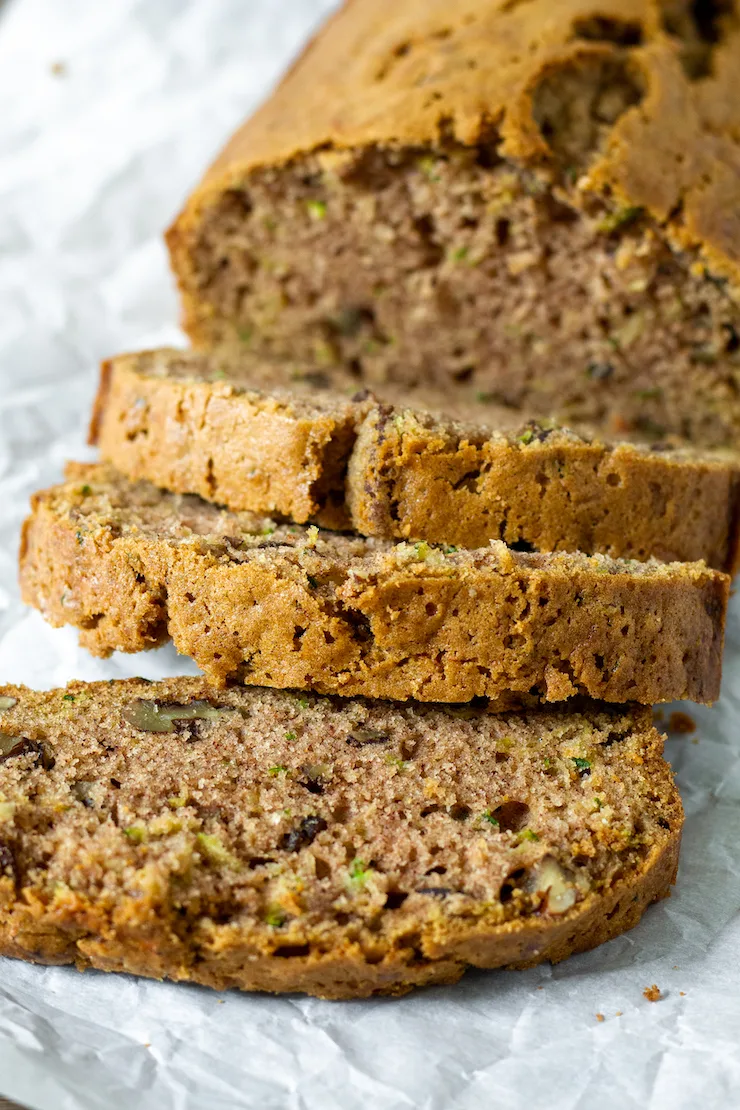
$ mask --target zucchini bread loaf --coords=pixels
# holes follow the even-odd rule
[[[466,383],[487,398],[534,415],[592,422],[610,433],[653,439],[672,433],[704,445],[734,444],[740,432],[740,24],[736,0],[455,0],[348,0],[308,47],[271,98],[230,142],[169,232],[169,247],[183,295],[186,327],[197,345],[231,344],[316,363],[346,362],[365,383]]]
[[[529,966],[593,947],[634,926],[650,903],[667,895],[675,876],[683,813],[649,710],[597,707],[497,715],[485,708],[448,708],[321,698],[254,688],[216,692],[200,679],[177,679],[154,685],[136,681],[73,685],[42,694],[18,687],[0,687],[0,954],[35,961],[195,982],[218,989],[298,991],[333,999],[403,993],[418,985],[455,982],[467,967]]]
[[[442,397],[417,391],[398,398],[385,386],[382,403],[341,371],[304,373],[254,358],[229,359],[184,351],[164,350],[121,356],[104,363],[91,429],[91,440],[99,444],[103,458],[132,480],[145,479],[174,492],[194,493],[232,509],[264,512],[335,528],[352,527],[363,534],[477,547],[497,538],[525,550],[601,552],[617,557],[687,561],[703,559],[718,569],[734,571],[737,553],[740,482],[737,460],[621,444],[611,446],[555,425],[530,423],[507,431],[507,412],[498,427],[481,423],[482,413],[461,405],[457,420],[425,409],[446,407]]]
[[[191,656],[213,681],[313,689],[319,692],[461,703],[479,695],[493,698],[534,695],[556,702],[582,693],[609,701],[651,703],[683,698],[712,702],[718,696],[729,577],[700,564],[617,561],[601,555],[519,553],[498,541],[475,551],[360,538],[223,510],[196,497],[168,494],[145,482],[132,484],[106,466],[73,465],[66,483],[36,495],[23,532],[20,555],[22,596],[54,625],[72,624],[81,630],[81,642],[98,655],[155,647],[170,635],[178,651]]]

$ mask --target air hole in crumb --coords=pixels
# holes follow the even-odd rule
[[[590,41],[608,41],[620,46],[639,46],[644,38],[641,24],[636,21],[624,20],[603,16],[592,16],[575,20],[573,27],[574,37]]]
[[[726,353],[735,353],[740,347],[740,337],[735,327],[731,324],[726,322],[720,325],[726,336],[724,347]]]
[[[331,870],[330,866],[327,861],[320,857],[315,857],[315,872],[317,879],[321,880],[329,877]]]
[[[620,732],[616,730],[612,730],[608,734],[603,746],[605,747],[609,747],[616,742],[624,740],[626,734],[624,732]]]
[[[501,831],[519,832],[527,823],[530,811],[528,805],[520,801],[510,800],[495,809],[493,815],[498,822]]]
[[[505,218],[500,218],[496,221],[495,230],[496,241],[500,247],[504,247],[508,243],[510,235],[510,221]]]
[[[363,643],[371,641],[373,638],[371,622],[367,616],[358,610],[349,608],[341,609],[342,615],[346,620],[351,629],[352,635],[355,640]]]
[[[427,806],[422,810],[420,815],[422,818],[441,811],[444,808],[438,804],[433,804],[428,806]]]
[[[444,257],[444,250],[436,238],[436,225],[433,217],[429,213],[418,217],[412,222],[424,251],[424,264],[432,267],[438,265]]]
[[[273,956],[281,958],[286,958],[307,957],[310,952],[310,944],[302,945],[283,945],[273,950]]]
[[[478,485],[480,480],[481,474],[480,470],[474,470],[467,473],[453,483],[452,488],[456,491],[463,489],[473,493],[477,493]]]
[[[606,481],[609,486],[614,487],[621,485],[621,479],[619,475],[614,473],[610,473],[607,477]]]
[[[273,858],[256,856],[249,859],[248,864],[250,870],[255,870],[260,867],[265,866],[273,862]]]
[[[398,947],[407,947],[413,949],[415,954],[420,950],[421,940],[419,932],[413,932],[413,933],[398,937],[396,941]]]
[[[458,821],[465,821],[471,816],[471,810],[468,806],[460,804],[454,804],[449,809],[449,816]]]
[[[385,907],[390,910],[394,910],[400,908],[406,900],[409,894],[401,891],[389,891],[386,896]]]
[[[525,868],[519,868],[510,874],[502,885],[499,892],[499,900],[504,904],[510,900],[513,894],[514,889],[516,889],[526,874]]]
[[[438,609],[437,605],[431,602],[428,602],[425,607],[425,611],[428,616],[431,617],[437,613]]]
[[[416,737],[411,737],[402,741],[400,746],[402,760],[409,761],[414,759],[417,753],[419,745],[419,739]]]
[[[224,192],[220,199],[220,207],[233,219],[236,224],[241,225],[253,211],[253,205],[248,194],[241,190],[233,189]],[[223,260],[228,263],[227,259]]]
[[[684,45],[681,54],[681,63],[688,80],[697,80],[710,76],[712,72],[714,51],[731,23],[736,23],[736,12],[733,0],[692,0],[688,3],[675,0],[661,0],[663,29],[670,35],[682,41]]]
[[[477,164],[484,169],[493,169],[501,163],[501,158],[494,145],[481,145],[478,149],[476,159]]]

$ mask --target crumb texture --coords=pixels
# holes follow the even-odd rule
[[[449,708],[335,699],[252,688],[219,692],[200,679],[176,679],[155,685],[140,681],[80,684],[42,694],[18,687],[0,688],[0,953],[25,959],[197,982],[211,987],[304,992],[330,998],[362,997],[457,979],[467,967],[527,966],[594,946],[636,924],[648,904],[666,895],[674,878],[683,816],[679,799],[648,710],[601,707],[497,714],[485,707]]]
[[[327,23],[266,104],[238,132],[193,195],[167,237],[181,289],[187,330],[201,347],[226,343],[324,366],[341,362],[365,382],[470,386],[493,401],[532,415],[588,421],[610,433],[651,441],[675,435],[706,445],[733,445],[740,432],[740,142],[740,99],[736,61],[740,47],[740,16],[734,0],[606,0],[536,0],[512,4],[494,0],[418,0],[351,0]]]
[[[66,483],[36,495],[20,546],[22,596],[55,625],[72,624],[81,630],[81,642],[98,655],[156,647],[170,636],[179,651],[192,657],[216,684],[240,682],[329,693],[461,703],[475,697],[538,696],[554,702],[585,694],[608,701],[650,703],[681,698],[712,702],[718,696],[729,578],[703,565],[614,560],[602,555],[517,553],[498,541],[476,550],[362,538],[298,525],[280,525],[256,514],[228,512],[196,497],[167,494],[146,483],[130,483],[105,466],[73,465]]]

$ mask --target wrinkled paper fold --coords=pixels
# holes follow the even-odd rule
[[[402,1110],[546,1106],[551,1110],[740,1105],[740,623],[737,604],[730,619],[723,699],[714,710],[690,708],[699,732],[670,740],[667,751],[678,772],[688,816],[679,881],[672,899],[651,910],[635,931],[592,953],[525,973],[470,973],[460,985],[398,1000],[332,1004],[302,998],[222,995],[195,988],[0,961],[0,1093],[42,1110],[215,1110],[248,1106],[267,1110]],[[196,672],[172,650],[99,662],[79,650],[72,629],[54,631],[21,606],[15,581],[18,532],[30,492],[59,478],[65,458],[92,457],[83,443],[99,358],[121,350],[182,340],[161,232],[226,136],[262,96],[332,0],[0,0],[0,395],[0,680],[47,688],[74,679]],[[664,994],[660,1002],[647,1002],[642,991],[655,982]]]

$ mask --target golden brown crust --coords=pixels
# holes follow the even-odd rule
[[[554,963],[601,945],[635,927],[650,904],[668,897],[677,872],[681,834],[665,847],[654,850],[639,876],[620,883],[605,895],[591,898],[554,925],[530,921],[515,930],[481,925],[429,941],[428,957],[415,967],[408,950],[372,963],[364,959],[359,946],[350,944],[319,955],[279,960],[227,935],[201,939],[197,964],[189,963],[187,948],[153,922],[114,920],[77,898],[53,911],[32,899],[9,908],[0,902],[0,955],[49,966],[73,964],[80,971],[92,968],[158,979],[193,982],[217,990],[235,989],[276,993],[301,992],[334,1001],[382,995],[400,996],[423,986],[455,984],[469,967],[525,969],[547,961]]]
[[[590,159],[583,189],[615,196],[622,204],[643,207],[665,226],[670,239],[699,251],[713,270],[737,283],[740,276],[740,224],[729,215],[740,206],[740,147],[736,138],[740,116],[736,61],[740,42],[738,19],[720,8],[704,31],[692,23],[687,3],[658,0],[561,0],[555,11],[550,0],[511,3],[507,0],[459,0],[452,12],[446,0],[350,0],[319,33],[265,105],[237,133],[219,157],[169,233],[170,250],[185,293],[188,327],[206,329],[194,302],[186,240],[205,208],[225,189],[239,187],[252,169],[281,165],[299,155],[318,150],[342,150],[371,144],[420,145],[439,143],[441,134],[467,146],[500,134],[503,154],[526,165],[547,168],[558,158],[541,131],[551,79],[593,66],[623,74],[635,90],[633,100],[611,121],[607,137]]]
[[[715,700],[718,695],[729,578],[700,564],[622,563],[600,556],[518,554],[497,543],[477,551],[456,551],[347,537],[305,528],[265,529],[263,522],[124,481],[106,467],[78,467],[72,481],[35,496],[21,549],[21,592],[55,625],[72,624],[81,629],[81,642],[97,654],[155,646],[168,631],[178,650],[193,657],[215,683],[247,680],[269,686],[316,689],[321,692],[443,702],[536,693],[553,702],[584,693],[610,701]]]
[[[712,566],[733,573],[736,567],[740,478],[732,461],[709,460],[642,450],[626,443],[610,447],[532,423],[512,437],[486,436],[485,432],[421,418],[418,413],[377,406],[363,420],[349,464],[347,495],[353,526],[364,534],[478,547],[494,538],[544,551],[604,552],[614,557],[643,559],[651,556],[667,561],[705,560]]]
[[[410,396],[407,404],[378,405],[371,397],[349,400],[350,384],[339,374],[321,376],[326,388],[308,387],[271,365],[164,350],[120,357],[104,364],[91,430],[103,457],[131,480],[145,479],[174,492],[194,493],[238,511],[277,513],[301,523],[313,520],[326,527],[353,527],[364,535],[478,547],[495,538],[545,551],[601,552],[616,557],[706,562],[717,569],[733,572],[737,543],[740,479],[735,462],[720,456],[695,457],[685,452],[649,451],[625,444],[610,447],[553,426],[526,425],[508,434],[491,426],[487,405],[463,423],[424,414],[425,396]]]
[[[455,982],[467,968],[524,967],[589,949],[634,926],[650,903],[666,896],[675,878],[683,817],[681,803],[648,710],[581,706],[577,712],[535,710],[500,715],[484,707],[462,711],[316,698],[256,689],[216,691],[200,678],[69,685],[66,689],[37,693],[21,687],[0,687],[0,954],[48,965],[62,964],[198,983],[217,989],[300,991],[332,999],[404,993],[416,986]],[[135,711],[143,705],[167,712],[198,709],[167,735]],[[321,762],[321,789],[307,793],[300,779],[308,769],[291,767],[308,756]],[[503,816],[513,803],[540,831],[523,836]],[[312,832],[292,839],[284,835],[307,810]]]
[[[101,455],[134,481],[143,478],[171,491],[193,493],[230,508],[276,514],[301,522],[315,519],[327,528],[349,528],[342,491],[348,456],[355,436],[355,423],[363,407],[335,394],[323,405],[320,394],[314,399],[280,388],[267,392],[265,382],[242,384],[234,373],[228,377],[217,359],[206,360],[189,353],[168,350],[121,357],[104,362],[90,429],[90,441],[100,446]]]

